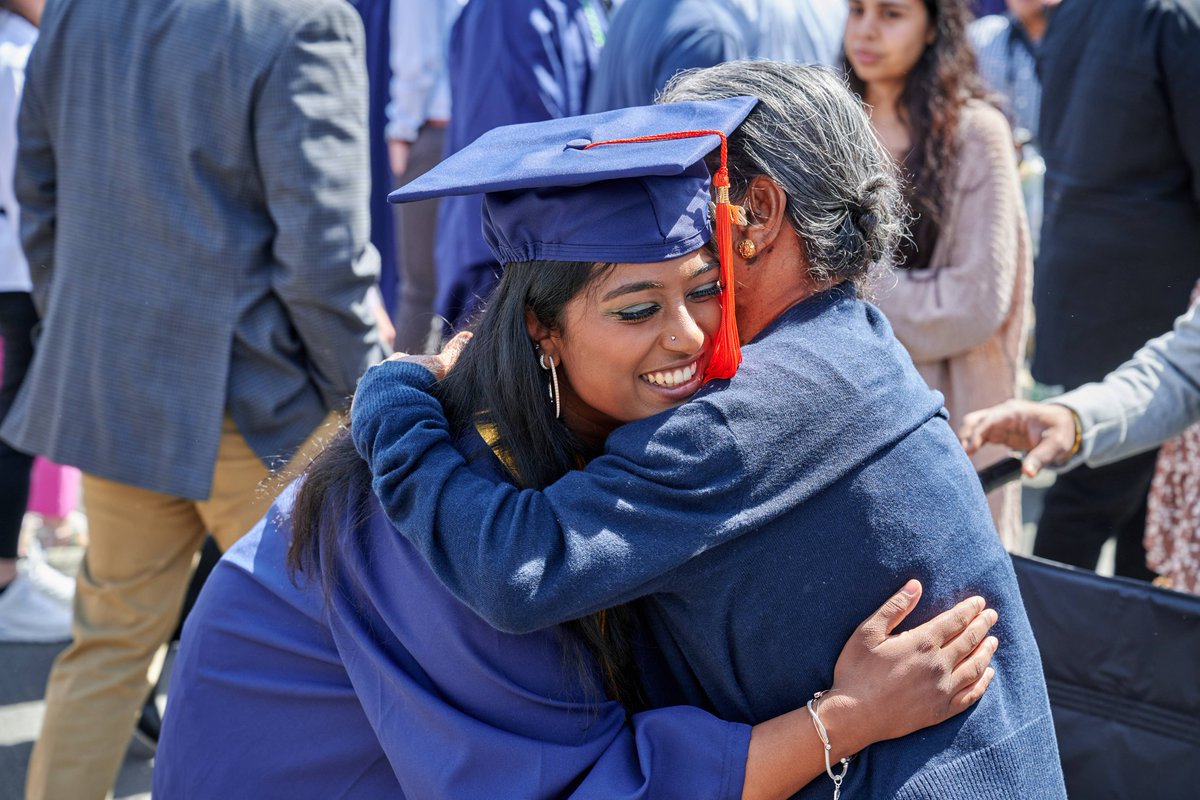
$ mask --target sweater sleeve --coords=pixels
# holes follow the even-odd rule
[[[510,632],[527,632],[575,618],[648,594],[689,558],[751,530],[753,522],[739,513],[746,505],[743,457],[725,421],[711,405],[694,400],[672,411],[626,425],[610,436],[606,453],[541,492],[495,483],[475,474],[454,447],[441,406],[428,392],[434,377],[420,366],[390,361],[369,370],[361,382],[351,413],[354,443],[374,473],[374,489],[391,522],[416,545],[445,586],[493,626]]]
[[[1147,343],[1126,363],[1097,383],[1089,384],[1056,398],[1052,402],[1068,406],[1079,415],[1083,428],[1081,452],[1067,467],[1083,462],[1096,467],[1154,448],[1200,419],[1200,306],[1195,305],[1178,319],[1172,331]]]
[[[1011,310],[1020,254],[1020,228],[1016,221],[1023,214],[1011,130],[1001,114],[988,106],[970,107],[963,117],[964,129],[949,228],[940,231],[948,254],[929,270],[897,270],[894,285],[880,288],[879,304],[915,362],[937,361],[971,349],[988,340],[1003,325]]]

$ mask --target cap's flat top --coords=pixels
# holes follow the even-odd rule
[[[718,130],[728,135],[744,120],[758,100],[749,96],[717,100],[674,103],[623,109],[596,114],[494,128],[428,172],[389,195],[389,202],[408,202],[437,197],[551,187],[581,186],[614,179],[681,175],[720,144],[717,136],[630,143],[582,149],[593,142],[693,130]]]

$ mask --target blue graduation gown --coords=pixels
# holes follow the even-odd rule
[[[565,656],[560,630],[545,630],[527,635],[502,634],[489,626],[443,589],[413,547],[394,531],[374,503],[367,519],[345,531],[329,605],[317,580],[293,584],[284,565],[294,487],[288,489],[263,520],[218,563],[186,624],[174,670],[154,776],[154,795],[169,798],[481,798],[740,798],[749,738],[748,726],[722,721],[696,708],[678,707],[639,714],[627,725],[622,707],[606,700],[598,680],[582,681],[577,664]]]
[[[453,154],[497,126],[583,114],[591,73],[597,63],[607,22],[600,0],[472,0],[464,8],[451,33],[448,65],[453,108],[446,134],[446,155]],[[469,317],[494,286],[500,267],[482,235],[482,197],[446,197],[440,201],[435,250],[438,285],[434,309],[456,330]]]
[[[881,313],[844,285],[794,305],[743,349],[744,363],[731,381],[713,381],[693,399],[676,409],[625,425],[608,437],[605,454],[540,492],[491,483],[469,471],[448,441],[441,407],[428,392],[433,376],[416,365],[392,362],[372,368],[361,381],[351,419],[355,443],[372,465],[377,494],[451,589],[496,625],[520,631],[641,596],[656,640],[684,697],[729,719],[759,722],[794,707],[831,684],[836,656],[853,629],[909,577],[922,580],[926,594],[905,625],[914,625],[972,594],[984,595],[999,614],[995,681],[972,710],[905,738],[872,745],[850,766],[845,795],[876,798],[1064,798],[1065,793],[1042,669],[1009,558],[999,543],[978,479],[944,417],[941,395],[927,388]],[[815,781],[800,796],[827,799],[830,786]]]

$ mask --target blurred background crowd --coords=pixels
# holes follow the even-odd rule
[[[969,413],[1019,396],[1043,399],[1103,378],[1188,309],[1200,268],[1200,5],[1149,0],[460,0],[2,0],[0,14],[0,334],[3,338],[0,446],[0,642],[72,642],[50,676],[46,724],[30,765],[31,796],[56,796],[37,782],[74,772],[75,785],[110,786],[125,744],[96,744],[142,704],[160,646],[176,627],[198,548],[217,555],[259,518],[293,465],[301,465],[342,413],[359,374],[389,351],[434,352],[480,308],[500,270],[482,237],[480,196],[388,206],[385,196],[494,127],[649,103],[676,72],[742,58],[823,64],[845,76],[904,175],[912,227],[890,275],[870,290],[928,383],[942,392],[954,427]],[[1010,485],[989,496],[999,534],[1008,548],[1095,570],[1107,542],[1116,574],[1200,592],[1200,427],[1162,447],[1106,466],[1083,466],[1026,486]],[[974,454],[979,468],[1007,455],[995,444]]]

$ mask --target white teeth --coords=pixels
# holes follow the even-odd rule
[[[643,375],[642,378],[656,385],[667,387],[671,387],[679,385],[689,380],[696,374],[697,368],[697,363],[692,363],[686,367],[666,372],[654,372]]]

